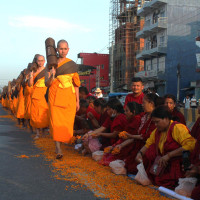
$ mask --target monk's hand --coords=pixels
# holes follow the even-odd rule
[[[94,115],[90,112],[88,112],[87,115],[88,118],[92,120],[95,119]]]
[[[170,158],[168,154],[166,155],[165,155],[159,159],[158,164],[160,167],[166,167],[168,164],[168,162]]]
[[[53,66],[50,71],[50,77],[54,78],[56,73],[56,70]]]
[[[79,111],[80,107],[80,105],[78,101],[76,103],[76,112]]]
[[[101,136],[101,133],[95,133],[93,134],[90,135],[94,138],[98,138],[97,137]]]
[[[143,136],[141,135],[134,135],[134,139],[141,140],[143,140]]]
[[[143,160],[141,152],[139,151],[137,154],[135,159],[137,163],[141,163]]]
[[[198,166],[190,165],[189,170],[187,170],[185,176],[188,177],[194,177],[198,174],[199,168],[198,170]]]
[[[33,71],[31,71],[29,75],[29,78],[33,78]]]

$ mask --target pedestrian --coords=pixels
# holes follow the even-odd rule
[[[102,90],[99,88],[98,87],[95,91],[95,96],[98,98],[102,98],[103,97]]]
[[[189,109],[190,107],[190,99],[189,95],[186,95],[186,96],[183,101],[185,108],[185,109]]]
[[[197,108],[197,101],[194,94],[191,99],[191,108]]]
[[[80,81],[78,73],[78,67],[75,62],[67,58],[66,57],[68,53],[69,49],[68,42],[65,40],[61,40],[57,43],[58,61],[58,67],[56,68],[49,69],[46,67],[45,83],[49,88],[48,96],[48,100],[50,115],[50,132],[53,136],[53,140],[55,141],[57,155],[55,159],[59,159],[63,157],[61,147],[61,143],[69,143],[73,135],[74,118],[76,113],[79,109],[79,91]]]

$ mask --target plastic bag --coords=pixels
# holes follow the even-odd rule
[[[117,174],[126,175],[127,172],[124,166],[125,166],[125,162],[121,160],[117,160],[110,162],[109,166],[111,167],[113,173]]]
[[[184,196],[189,197],[191,196],[192,191],[194,188],[197,182],[197,178],[193,177],[189,177],[191,178],[179,178],[179,183],[178,181],[179,185],[175,188],[175,192],[179,194]]]
[[[145,186],[148,185],[152,184],[151,183],[151,182],[148,177],[145,170],[143,163],[142,161],[141,163],[137,165],[138,172],[135,177],[135,180],[141,184]]]
[[[96,161],[100,161],[102,159],[104,152],[102,151],[97,151],[92,153],[92,158]]]
[[[93,138],[90,134],[83,142],[84,147],[90,151],[92,153],[96,151],[99,151],[102,145],[97,138]]]

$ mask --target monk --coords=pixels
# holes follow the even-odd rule
[[[191,133],[192,136],[197,139],[199,136],[200,138],[200,117],[199,117],[192,128]],[[200,104],[198,107],[198,114],[200,114]]]
[[[27,70],[25,79],[24,80],[24,116],[26,127],[28,123],[31,129],[32,129],[31,124],[30,126],[31,110],[31,101],[32,89],[33,89],[31,85],[31,88],[28,84],[28,80],[30,75],[30,70]]]
[[[57,51],[59,56],[58,59],[58,67],[50,70],[46,67],[45,84],[49,87],[48,98],[48,102],[50,114],[50,132],[53,136],[56,146],[56,152],[57,154],[56,159],[59,159],[63,157],[61,147],[61,143],[69,143],[73,135],[74,118],[76,113],[79,109],[79,91],[80,81],[78,73],[78,67],[76,63],[66,57],[68,53],[69,49],[68,43],[64,40],[60,40],[57,44]]]
[[[133,101],[137,103],[142,104],[143,102],[144,93],[142,92],[144,88],[144,86],[141,78],[136,77],[132,79],[132,84],[131,88],[133,93],[132,94],[128,94],[126,97],[124,107],[125,108],[128,102],[132,102]]]
[[[18,98],[16,110],[16,116],[18,120],[18,124],[20,125],[21,121],[24,127],[24,100],[23,91],[22,82],[24,75],[24,74],[22,71],[19,77],[18,77],[16,86],[18,91],[18,95],[17,99]]]
[[[49,112],[47,103],[45,99],[45,95],[47,88],[45,85],[45,70],[44,66],[45,60],[44,56],[40,55],[39,54],[36,58],[36,62],[38,66],[37,70],[34,74],[33,72],[30,73],[29,84],[30,87],[33,86],[31,101],[31,112],[30,123],[32,127],[36,130],[36,135],[34,139],[38,139],[40,135],[40,131],[44,132],[43,131],[43,129],[48,127],[49,123]]]

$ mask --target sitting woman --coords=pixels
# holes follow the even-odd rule
[[[156,94],[150,93],[145,95],[143,99],[143,104],[142,104],[144,111],[140,116],[141,118],[141,122],[136,134],[135,135],[131,134],[126,134],[126,135],[132,143],[132,148],[128,156],[124,158],[126,168],[128,173],[130,173],[135,174],[137,171],[137,163],[135,160],[137,153],[142,147],[145,143],[146,141],[149,137],[152,131],[156,128],[154,122],[152,121],[151,114],[154,109],[157,105],[160,99]]]
[[[139,114],[143,111],[142,106],[142,105],[135,102],[128,102],[125,108],[125,114],[127,119],[127,123],[123,132],[120,132],[119,135],[120,139],[114,144],[113,145],[106,148],[105,151],[104,155],[104,159],[105,161],[107,157],[109,157],[108,161],[119,159],[123,160],[126,156],[127,157],[132,149],[132,145],[133,139],[127,139],[127,138],[126,134],[133,135],[134,135],[136,139],[138,135],[136,135],[140,125],[141,121],[141,117]],[[112,156],[112,160],[111,158]]]
[[[124,113],[123,107],[121,103],[118,99],[112,99],[108,101],[107,106],[107,112],[109,116],[105,121],[101,127],[95,130],[90,133],[85,134],[83,138],[85,145],[86,145],[89,136],[91,136],[94,138],[98,138],[100,141],[102,145],[102,148],[114,144],[118,138],[118,133],[124,130],[125,126],[127,123],[126,116],[122,113]]]
[[[174,188],[177,183],[179,178],[183,177],[184,173],[181,169],[182,156],[182,152],[186,150],[191,151],[194,149],[196,141],[190,134],[188,128],[184,125],[180,123],[171,120],[172,116],[167,106],[158,106],[152,113],[152,119],[157,127],[152,133],[150,137],[146,142],[146,143],[138,153],[136,157],[136,161],[141,162],[143,159],[144,166],[146,170],[148,176],[152,183],[159,186],[163,186],[169,188]]]
[[[174,95],[168,94],[164,96],[164,102],[165,106],[167,106],[170,111],[172,115],[172,120],[175,121],[179,122],[185,125],[186,125],[186,123],[184,115],[177,109],[176,104],[176,99]]]

